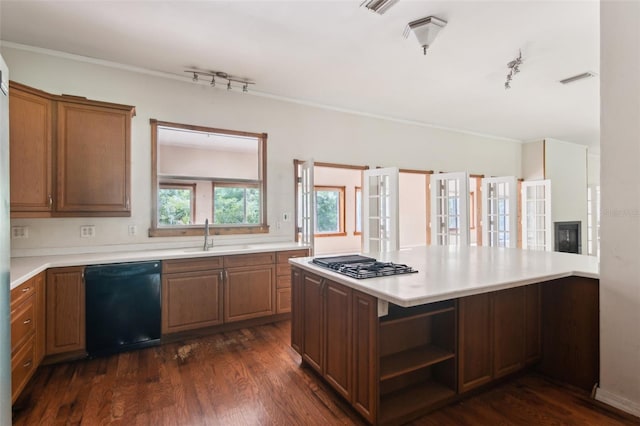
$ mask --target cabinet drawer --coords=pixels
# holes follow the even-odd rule
[[[224,256],[224,267],[237,267],[258,265],[262,265],[271,264],[275,263],[275,252],[267,252],[265,253],[255,253],[243,255]]]
[[[222,268],[223,262],[222,257],[204,257],[202,258],[196,258],[180,259],[166,260],[162,261],[162,273],[178,273],[185,272],[202,271]]]
[[[277,252],[277,264],[282,264],[280,263],[286,264],[290,258],[303,257],[309,256],[308,255],[308,251],[307,249],[304,249],[300,250],[295,250],[283,251]]]
[[[278,289],[283,288],[290,288],[291,286],[291,275],[287,275],[289,276],[278,276],[276,280],[277,286]]]
[[[12,352],[33,334],[35,327],[35,297],[32,296],[28,299],[16,309],[11,312],[11,344]]]
[[[280,314],[281,313],[286,313],[291,312],[291,288],[277,288],[276,303],[276,313]]]
[[[12,376],[12,401],[15,401],[19,393],[24,387],[34,371],[36,367],[35,360],[35,340],[33,335],[27,342],[12,358],[12,368],[11,372]]]
[[[14,309],[19,304],[30,296],[35,293],[36,289],[34,279],[32,278],[15,288],[11,290],[10,294],[11,304],[11,308]]]

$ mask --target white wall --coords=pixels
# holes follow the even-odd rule
[[[551,205],[553,222],[570,221],[581,221],[582,254],[587,254],[587,146],[546,138],[544,143],[545,161],[545,179],[551,180],[551,190],[552,200]]]
[[[12,252],[14,256],[55,252],[129,248],[121,245],[158,243],[173,244],[177,241],[195,245],[199,238],[148,238],[146,232],[150,224],[150,118],[166,121],[259,133],[268,132],[267,153],[268,181],[267,185],[269,234],[243,237],[226,236],[215,239],[217,244],[240,240],[294,240],[294,220],[277,224],[285,211],[292,217],[294,209],[293,158],[348,164],[386,165],[411,169],[462,170],[489,175],[520,175],[520,143],[318,108],[261,96],[211,88],[205,84],[194,84],[189,79],[177,80],[77,60],[68,55],[64,57],[3,46],[2,53],[11,70],[15,81],[56,94],[62,93],[80,95],[92,99],[134,105],[137,112],[132,124],[132,216],[128,218],[13,219],[12,224],[29,226],[29,239],[12,240]],[[96,238],[79,238],[79,225],[96,225]],[[137,236],[127,236],[128,225],[136,225],[139,231]]]
[[[544,140],[535,141],[522,144],[522,178],[525,180],[544,180]]]
[[[640,160],[640,2],[615,2],[603,1],[601,5],[600,23],[601,39],[601,194],[602,198],[600,280],[600,387],[597,392],[598,399],[634,414],[640,416],[640,253],[640,186],[639,182]]]
[[[587,177],[588,185],[600,185],[600,154],[594,154],[589,151],[587,157]]]

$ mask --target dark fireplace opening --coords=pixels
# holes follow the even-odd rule
[[[581,241],[581,221],[569,221],[565,222],[554,222],[555,238],[555,251],[559,252],[563,252],[581,254],[582,250]]]

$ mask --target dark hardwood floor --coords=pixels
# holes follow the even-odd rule
[[[102,358],[41,367],[32,380],[14,408],[13,425],[286,425],[364,425],[359,416],[308,369],[300,367],[300,356],[289,347],[290,322],[284,321],[276,324],[254,327]],[[558,386],[535,374],[530,374],[415,420],[414,425],[617,425],[640,424],[632,418],[620,415],[596,406],[581,393]]]

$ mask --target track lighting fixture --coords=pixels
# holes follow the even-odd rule
[[[376,13],[380,14],[384,14],[389,8],[395,4],[399,0],[365,0],[360,4],[368,9]]]
[[[235,88],[240,89],[244,92],[248,92],[249,85],[256,83],[246,78],[236,77],[221,71],[213,71],[195,70],[192,69],[184,71],[193,75],[192,82],[199,83],[199,77],[211,77],[210,86],[212,87],[216,87],[216,78],[227,81],[226,87],[228,91]]]
[[[511,88],[511,81],[515,75],[520,72],[519,66],[523,63],[522,55],[519,49],[519,55],[513,60],[508,63],[507,66],[510,69],[507,75],[506,80],[504,84],[505,90]]]

